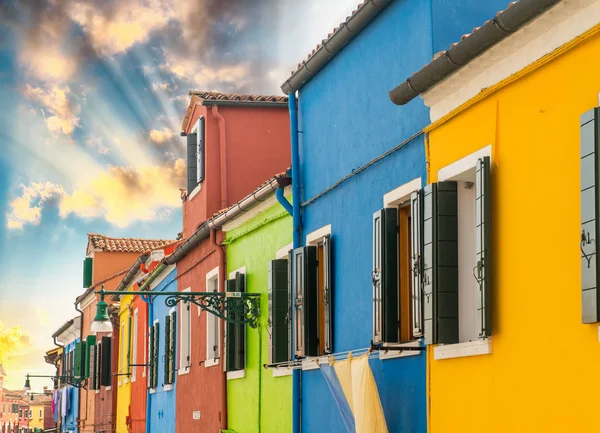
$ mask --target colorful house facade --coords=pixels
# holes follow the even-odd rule
[[[287,309],[288,274],[287,269],[288,254],[292,247],[291,216],[273,195],[250,211],[233,219],[222,227],[227,256],[227,291],[241,291],[260,294],[260,316],[256,326],[226,323],[226,362],[228,381],[228,424],[230,431],[254,433],[283,433],[291,431],[291,369],[265,369],[264,366],[277,361],[274,350],[288,347],[288,327],[284,320]],[[289,185],[282,196],[292,194]],[[237,336],[236,332],[241,332],[241,339]],[[212,318],[207,316],[209,326]],[[285,298],[280,298],[280,294],[286,294]]]
[[[298,104],[291,106],[293,179],[296,220],[294,231],[299,234],[294,255],[302,261],[294,271],[294,359],[304,360],[302,369],[293,372],[293,431],[346,431],[339,410],[316,361],[327,363],[331,354],[344,359],[351,351],[354,355],[372,353],[370,363],[390,432],[423,432],[427,431],[426,356],[422,349],[422,338],[425,325],[417,299],[411,238],[414,212],[411,205],[411,194],[426,184],[426,158],[423,130],[429,123],[428,109],[418,100],[399,109],[390,104],[386,95],[400,77],[408,74],[430,60],[436,52],[507,4],[506,0],[482,2],[452,2],[437,0],[419,2],[383,0],[362,2],[354,13],[319,45],[282,86],[284,94],[298,94]],[[316,260],[315,255],[322,255],[326,261]],[[304,299],[309,292],[313,299]],[[300,279],[305,274],[311,279]]]
[[[517,1],[442,55],[450,59],[460,51],[464,66],[443,72],[431,62],[391,92],[392,99],[401,104],[419,93],[432,111],[427,143],[428,183],[424,193],[437,191],[437,210],[430,213],[433,226],[446,217],[446,238],[456,255],[452,280],[456,292],[444,291],[439,276],[440,262],[432,262],[431,297],[437,312],[445,311],[446,317],[432,314],[432,328],[437,330],[428,349],[428,398],[429,432],[507,431],[582,432],[595,430],[595,421],[587,415],[594,410],[594,390],[600,382],[595,363],[600,353],[598,338],[598,274],[596,268],[598,225],[598,163],[600,78],[595,74],[600,46],[600,1]],[[571,348],[554,356],[545,349],[568,339]],[[418,92],[407,91],[411,79],[421,84]],[[507,35],[490,32],[495,24],[505,29]],[[531,233],[548,233],[539,238]]]
[[[1,429],[2,433],[20,433],[20,425],[22,422],[23,408],[26,404],[24,394],[22,391],[14,391],[7,389],[3,389],[3,408]]]
[[[81,318],[77,317],[68,321],[55,332],[52,336],[58,344],[62,345],[62,358],[60,362],[60,376],[72,378],[83,377],[82,370],[82,358],[84,350],[82,346],[80,338],[81,332]],[[57,424],[57,428],[62,432],[78,432],[79,404],[80,389],[71,385],[68,380],[59,380],[56,388],[54,392],[56,404],[55,408],[54,419]]]
[[[55,427],[52,411],[52,391],[44,392],[47,395],[32,395],[30,399],[30,410],[29,429],[33,432],[41,432]]]

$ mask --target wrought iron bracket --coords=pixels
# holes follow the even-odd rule
[[[423,346],[406,346],[401,343],[376,343],[371,340],[371,350],[374,351],[389,351],[387,350],[394,351],[425,351],[427,347]]]
[[[174,307],[180,302],[195,304],[200,308],[226,321],[236,324],[247,324],[253,328],[257,328],[260,315],[260,293],[232,292],[168,292],[140,291],[139,293],[152,297],[157,296],[166,296],[165,305],[169,307]]]
[[[58,380],[62,384],[66,384],[78,388],[86,388],[87,384],[87,379],[82,377],[68,376],[60,376],[38,375],[27,375],[28,378],[32,377],[41,378],[49,378],[54,380],[55,386],[58,386]]]

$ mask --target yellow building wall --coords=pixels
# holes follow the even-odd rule
[[[118,377],[117,404],[116,433],[128,433],[126,421],[126,417],[129,416],[129,408],[131,400],[130,377],[124,374],[129,372],[128,367],[127,353],[131,346],[131,333],[128,329],[129,320],[131,316],[130,307],[133,297],[132,295],[125,295],[121,297],[119,317],[120,319],[120,326],[119,330],[120,334],[119,343],[119,360],[118,373],[121,375]]]
[[[583,433],[600,431],[597,394],[600,387],[600,349],[598,325],[581,324],[580,253],[580,146],[579,135],[580,115],[598,104],[600,85],[600,37],[595,34],[544,65],[495,91],[490,91],[488,96],[432,128],[429,134],[430,182],[436,182],[439,169],[487,145],[492,144],[493,282],[493,323],[492,354],[434,361],[432,348],[428,348],[428,399],[429,433],[462,432],[498,432]]]
[[[30,409],[33,416],[29,419],[29,429],[34,430],[37,428],[40,430],[42,430],[44,426],[44,418],[45,414],[44,405],[30,405]],[[42,409],[42,418],[39,417],[40,411]]]

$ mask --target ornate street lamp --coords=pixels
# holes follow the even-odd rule
[[[95,318],[91,325],[90,332],[94,334],[101,332],[112,332],[112,324],[111,324],[107,309],[108,309],[108,304],[104,301],[105,295],[104,285],[102,285],[101,289],[98,293],[100,294],[100,300],[97,304],[97,310]]]
[[[49,378],[53,379],[55,384],[60,380],[62,382],[77,388],[85,388],[87,384],[87,379],[85,378],[73,376],[60,376],[38,375],[33,375],[27,374],[25,384],[23,388],[25,392],[31,390],[30,379],[31,377],[42,378]]]

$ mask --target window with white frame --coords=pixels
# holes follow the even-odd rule
[[[206,319],[207,323],[206,332],[206,356],[205,367],[210,367],[219,363],[220,351],[220,321],[217,315],[206,312]],[[206,291],[212,293],[217,293],[219,290],[219,268],[217,267],[209,272],[206,276]]]
[[[134,382],[136,381],[137,373],[137,361],[138,339],[138,309],[136,308],[133,315],[133,334],[131,364],[135,365],[131,369],[131,381]]]
[[[40,419],[43,418],[43,409],[39,409],[39,417]]]
[[[181,326],[180,339],[180,345],[179,370],[178,374],[184,374],[189,372],[191,365],[191,304],[188,302],[180,302],[179,307],[181,319],[180,326]],[[190,292],[192,288],[188,288],[182,291],[185,292]]]

